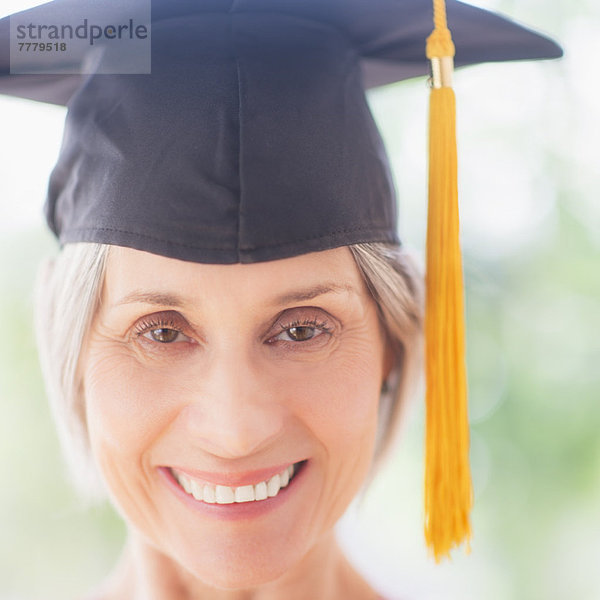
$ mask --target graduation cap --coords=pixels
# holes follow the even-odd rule
[[[10,74],[10,18],[0,19],[0,93],[69,106],[62,149],[50,180],[46,209],[47,222],[62,243],[95,242],[125,246],[183,260],[222,264],[266,261],[363,242],[398,242],[396,204],[388,160],[365,98],[366,88],[432,73],[430,145],[430,203],[427,247],[426,366],[427,384],[426,537],[437,559],[470,535],[469,513],[472,502],[468,457],[461,262],[459,246],[454,127],[454,97],[450,83],[453,60],[459,66],[482,62],[560,57],[562,50],[551,40],[499,15],[452,0],[418,0],[151,0],[151,74],[123,74],[105,67],[115,58],[109,37],[95,44],[91,72],[87,56],[74,65],[68,53],[28,57],[30,74]],[[84,14],[99,6],[118,16],[113,1],[58,0],[18,14],[21,22],[39,23],[48,15]]]

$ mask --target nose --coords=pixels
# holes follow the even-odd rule
[[[190,443],[215,456],[230,459],[249,456],[269,447],[283,432],[286,411],[281,395],[282,389],[278,390],[274,379],[265,368],[238,352],[230,350],[212,358],[196,377],[191,398],[180,414]]]

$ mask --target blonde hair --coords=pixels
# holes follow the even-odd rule
[[[56,258],[42,266],[36,288],[36,330],[40,361],[49,399],[70,477],[77,490],[90,499],[104,495],[103,486],[92,457],[88,439],[83,384],[79,368],[79,358],[99,305],[110,246],[96,243],[67,244]],[[422,284],[413,261],[404,250],[394,245],[375,243],[363,243],[349,247],[365,282],[378,307],[379,315],[395,360],[387,389],[382,390],[377,456],[381,456],[388,447],[400,415],[401,409],[419,370],[421,350],[422,306]]]

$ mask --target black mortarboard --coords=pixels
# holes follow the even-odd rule
[[[448,31],[443,0],[424,0],[152,0],[151,74],[101,74],[107,62],[116,60],[110,41],[81,62],[96,64],[92,75],[68,75],[63,70],[77,68],[59,53],[28,61],[31,72],[51,70],[57,74],[10,75],[9,65],[9,20],[0,20],[0,92],[69,106],[62,149],[50,181],[46,212],[49,224],[62,242],[96,242],[126,246],[178,259],[222,264],[271,260],[362,242],[398,242],[394,192],[387,158],[365,98],[365,88],[426,74],[431,57],[433,72],[430,145],[430,204],[428,233],[426,331],[427,402],[426,535],[437,559],[470,534],[469,512],[472,500],[468,461],[462,284],[456,191],[456,147],[454,139],[454,99],[448,77],[454,51],[457,66],[489,61],[559,57],[563,52],[553,41],[499,16],[454,0],[447,0]],[[118,16],[117,3],[106,0],[59,0],[21,14],[21,21],[39,22],[46,17],[101,8]]]
[[[88,241],[122,245],[186,260],[215,263],[256,262],[366,241],[396,242],[396,208],[388,161],[365,99],[364,88],[427,73],[423,42],[432,28],[430,0],[152,0],[152,75],[10,75],[8,57],[9,18],[0,21],[0,92],[69,106],[62,150],[50,181],[46,211],[48,222],[62,243]],[[478,62],[557,56],[561,50],[551,41],[494,14],[451,0],[447,7],[460,65]],[[35,24],[76,4],[78,14],[86,14],[83,0],[58,0],[22,13]],[[56,52],[56,64],[45,68],[60,70],[61,54]],[[114,10],[114,3],[106,2],[107,11]]]

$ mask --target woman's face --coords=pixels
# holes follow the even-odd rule
[[[384,339],[375,308],[347,247],[277,261],[245,265],[207,265],[175,260],[116,246],[110,252],[101,304],[82,361],[87,420],[92,449],[114,501],[136,534],[207,584],[227,588],[246,587],[275,579],[299,563],[327,535],[358,490],[370,466],[377,423],[378,401],[387,363]],[[282,488],[289,466],[295,471],[288,485]]]

